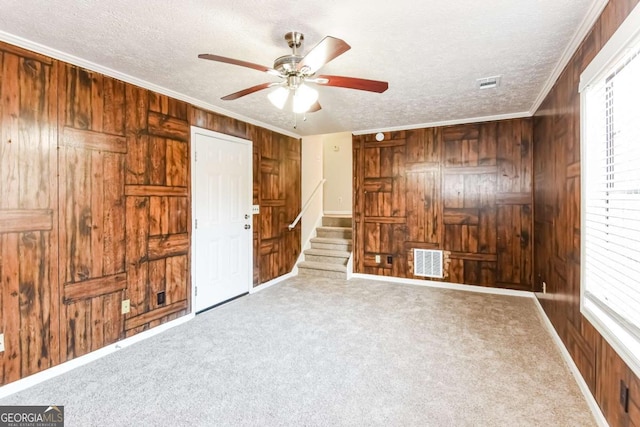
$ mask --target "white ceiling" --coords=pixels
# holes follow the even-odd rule
[[[349,131],[353,132],[415,127],[480,119],[530,115],[557,75],[562,59],[572,47],[603,0],[320,0],[163,0],[2,0],[0,19],[0,38],[104,73],[160,91],[231,116],[297,136]],[[199,53],[212,53],[272,67],[274,58],[291,53],[282,35],[293,30],[305,33],[305,52],[327,35],[341,38],[351,45],[351,49],[322,68],[320,73],[389,81],[389,89],[382,94],[333,87],[318,87],[322,110],[311,114],[294,129],[294,116],[272,107],[264,90],[234,101],[222,101],[220,97],[256,84],[279,80],[267,74],[237,66],[198,59]],[[474,86],[477,78],[502,75],[500,88],[480,91]]]

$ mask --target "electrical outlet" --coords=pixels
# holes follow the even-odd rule
[[[166,300],[166,296],[165,291],[162,291],[157,293],[157,305],[161,305],[165,304]]]
[[[121,309],[121,313],[124,314],[126,314],[130,312],[130,300],[128,299],[122,301]]]
[[[0,352],[4,352],[5,351],[4,340],[4,333],[0,334]]]
[[[379,255],[375,255],[375,261],[376,263],[380,263],[381,261],[381,256]]]
[[[620,380],[620,398],[619,396],[620,403],[626,413],[628,413],[629,409],[629,389],[625,382],[622,380]]]
[[[392,264],[393,260],[393,258],[390,254],[388,257],[387,255],[387,262],[388,264]]]

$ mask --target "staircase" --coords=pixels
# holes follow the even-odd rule
[[[304,261],[298,264],[298,274],[301,276],[316,276],[345,279],[347,270],[347,263],[351,254],[352,246],[352,218],[344,216],[324,216],[322,220],[322,225],[316,229],[316,237],[311,239],[311,248],[304,251]]]

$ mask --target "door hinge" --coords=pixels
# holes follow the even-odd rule
[[[197,151],[194,151],[194,162],[197,162]]]
[[[199,220],[195,219],[195,226],[196,230],[198,226],[198,221]]]
[[[195,290],[195,295],[196,297],[198,293],[198,289],[196,285]]]

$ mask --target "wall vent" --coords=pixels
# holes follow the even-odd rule
[[[414,275],[417,276],[439,278],[443,278],[443,251],[439,250],[414,249]]]
[[[489,77],[478,79],[476,81],[476,86],[480,89],[486,89],[495,88],[499,86],[500,84],[501,76],[491,76],[493,77]]]

